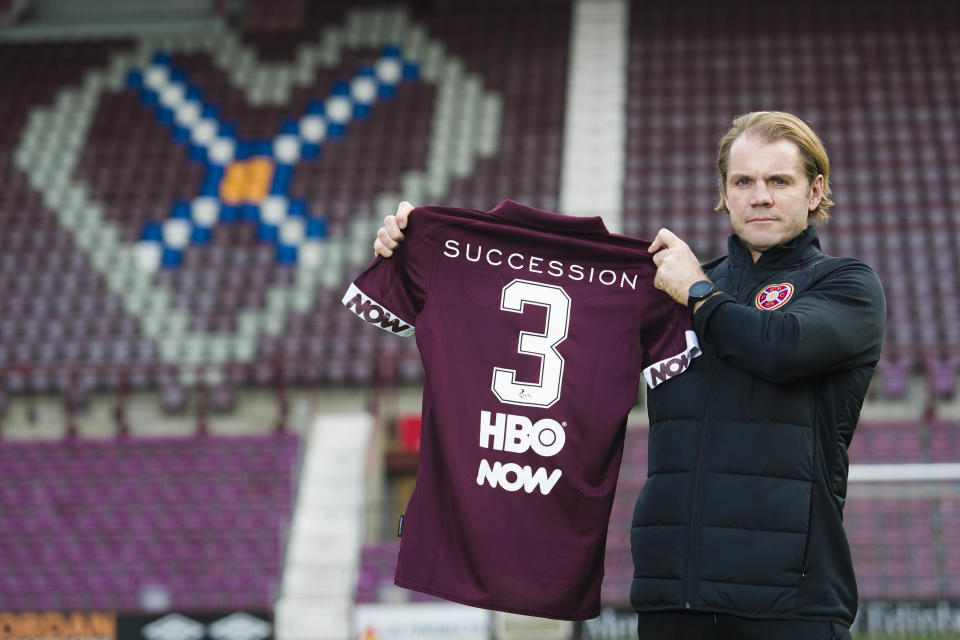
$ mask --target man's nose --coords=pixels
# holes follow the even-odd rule
[[[768,206],[772,204],[772,196],[767,184],[761,180],[754,183],[750,196],[750,206]]]

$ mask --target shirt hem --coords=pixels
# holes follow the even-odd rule
[[[515,607],[494,602],[485,603],[451,594],[439,589],[424,587],[396,578],[393,582],[400,587],[436,596],[455,602],[484,609],[509,613],[569,621],[580,621],[595,618],[600,615],[600,606],[588,613],[571,616],[543,610]]]

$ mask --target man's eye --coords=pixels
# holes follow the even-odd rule
[[[735,181],[736,186],[737,185],[742,186],[746,185],[750,183],[750,179],[748,178],[740,178]]]
[[[787,184],[787,182],[784,178],[780,177],[775,177],[771,179],[774,184],[782,185]]]

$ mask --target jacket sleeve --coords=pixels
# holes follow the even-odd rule
[[[827,372],[848,369],[872,362],[878,358],[885,327],[886,307],[881,283],[875,273],[864,263],[858,261],[848,263],[828,273],[781,310],[768,311],[737,303],[731,294],[720,293],[707,300],[694,315],[694,328],[698,336],[720,356],[738,367],[771,382],[782,383]]]

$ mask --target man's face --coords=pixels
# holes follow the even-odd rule
[[[812,185],[804,175],[799,148],[793,142],[786,140],[767,142],[756,136],[745,134],[735,140],[730,149],[726,187],[726,201],[733,230],[750,250],[755,263],[762,252],[793,239],[807,227],[809,213],[819,205],[823,191],[823,176],[817,176]]]

